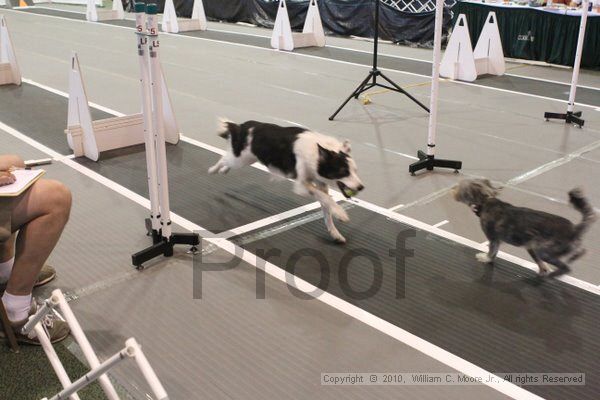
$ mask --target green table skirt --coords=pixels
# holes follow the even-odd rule
[[[541,61],[555,64],[572,66],[574,62],[580,22],[580,16],[572,16],[528,8],[512,8],[465,2],[459,2],[453,8],[455,21],[459,14],[466,15],[473,47],[475,47],[489,11],[494,11],[496,14],[505,57]],[[600,16],[589,16],[587,20],[586,33],[581,64],[581,68],[600,69]]]

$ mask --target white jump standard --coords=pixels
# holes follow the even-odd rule
[[[168,400],[167,394],[136,340],[132,337],[125,342],[125,347],[108,359],[101,363],[61,291],[57,288],[29,320],[22,329],[23,335],[36,335],[63,388],[61,392],[50,398],[50,400],[79,400],[77,392],[97,380],[98,380],[108,400],[119,400],[120,398],[106,373],[123,361],[133,358],[141,371],[156,399],[161,400]],[[54,313],[54,308],[59,308],[86,360],[91,367],[91,371],[72,383],[54,349],[43,327],[43,322],[47,315]]]
[[[581,61],[583,50],[583,46],[585,39],[585,33],[588,14],[589,0],[583,0],[581,8],[582,12],[577,44],[570,91],[567,110],[566,114],[547,112],[543,115],[547,122],[551,119],[560,119],[565,120],[565,123],[571,123],[581,128],[583,127],[585,121],[581,117],[582,111],[574,112],[575,100]]]
[[[123,6],[121,0],[113,0],[112,9],[105,9],[99,10],[96,8],[96,4],[95,0],[88,0],[86,10],[86,18],[88,21],[95,22],[111,20],[123,20],[125,17]]]
[[[153,240],[153,245],[132,255],[132,264],[138,269],[143,269],[143,263],[160,255],[167,257],[173,256],[173,247],[177,244],[192,245],[191,251],[196,251],[196,247],[199,243],[199,235],[194,233],[172,233],[171,227],[165,133],[165,122],[163,118],[163,78],[159,58],[158,20],[156,4],[135,3],[137,45],[140,68],[140,78],[143,106],[146,158],[151,210],[150,218],[146,221],[149,235]]]
[[[418,171],[424,169],[430,171],[437,167],[454,169],[456,173],[462,166],[462,162],[453,160],[435,159],[435,144],[437,124],[438,101],[439,85],[440,58],[441,54],[442,21],[443,17],[444,0],[437,0],[436,5],[433,58],[430,106],[431,111],[429,116],[428,135],[427,152],[418,151],[418,156],[419,160],[409,166],[409,172],[413,175]]]
[[[163,32],[175,33],[189,31],[198,31],[196,30],[205,31],[207,28],[207,21],[204,10],[202,0],[194,0],[191,18],[178,18],[176,12],[173,0],[166,0],[161,24],[161,28]]]
[[[319,11],[317,0],[310,0],[306,18],[302,32],[292,32],[287,6],[285,0],[280,0],[271,39],[271,47],[280,50],[292,51],[294,48],[309,47],[325,47],[325,36]]]
[[[495,12],[489,12],[474,51],[473,51],[467,20],[465,14],[460,14],[457,20],[440,64],[440,76],[451,79],[471,82],[476,80],[478,76],[487,74],[499,76],[505,74],[505,60]]]
[[[98,161],[102,152],[144,143],[145,139],[143,117],[143,113],[107,118],[94,121],[93,122],[77,54],[73,53],[71,59],[69,75],[69,90],[68,117],[66,133],[69,146],[76,157],[85,156],[94,161]],[[165,123],[165,136],[168,143],[177,144],[179,140],[179,131],[172,107],[166,84],[161,72],[162,83],[161,87],[163,102],[163,119]]]
[[[0,85],[10,84],[21,85],[21,76],[9,31],[4,16],[0,14]]]

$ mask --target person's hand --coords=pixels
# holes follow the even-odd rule
[[[0,171],[0,186],[3,186],[11,184],[15,182],[16,181],[16,177],[11,173],[7,171]]]

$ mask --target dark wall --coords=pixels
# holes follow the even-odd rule
[[[326,33],[345,36],[373,37],[374,29],[374,14],[375,4],[374,0],[320,0],[318,4],[320,13]],[[398,43],[407,43],[425,46],[431,46],[433,39],[435,13],[431,12],[416,14],[401,12],[381,3],[380,28],[380,38]],[[275,19],[279,0],[203,0],[204,8],[208,19],[231,22],[245,22],[272,29]],[[309,0],[287,0],[286,3],[291,23],[293,29],[301,30],[306,16]],[[174,0],[178,16],[188,18],[191,14],[194,0]],[[444,36],[450,25],[451,14],[449,9],[445,9],[444,16]],[[164,6],[164,0],[157,0],[161,13]]]

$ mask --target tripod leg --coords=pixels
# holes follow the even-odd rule
[[[363,90],[363,89],[368,83],[368,81],[372,78],[371,72],[361,83],[352,93],[342,104],[329,118],[329,120],[333,120],[335,117],[344,107],[352,98],[359,95]]]
[[[385,80],[389,83],[400,92],[408,97],[414,102],[422,108],[429,113],[430,111],[428,107],[427,107],[409,93],[394,82],[390,79],[386,77],[383,73],[378,74]]]
[[[357,99],[359,98],[360,94],[361,94],[366,91],[367,91],[376,85],[372,84],[374,83],[370,83],[366,85],[363,88],[356,92],[354,98]]]

